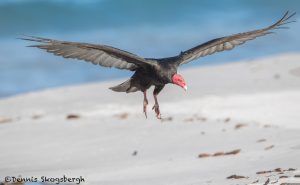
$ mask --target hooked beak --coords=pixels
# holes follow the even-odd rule
[[[186,92],[188,88],[186,84],[183,88]]]

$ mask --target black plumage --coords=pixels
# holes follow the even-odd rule
[[[180,53],[179,55],[173,57],[156,59],[157,58],[143,58],[131,53],[109,46],[84,43],[71,42],[55,40],[39,37],[31,36],[27,36],[21,39],[37,42],[40,44],[31,45],[30,47],[35,47],[46,50],[46,51],[65,58],[70,58],[82,60],[98,65],[106,67],[112,67],[134,71],[133,76],[129,79],[121,84],[110,88],[112,90],[118,92],[128,92],[126,93],[141,91],[144,93],[144,103],[143,110],[146,116],[148,115],[146,109],[148,102],[146,92],[151,86],[155,86],[154,92],[155,104],[153,108],[155,111],[158,118],[161,118],[157,98],[157,94],[163,89],[166,84],[171,83],[178,85],[186,89],[186,85],[183,78],[177,74],[177,69],[180,65],[185,64],[191,61],[214,53],[232,49],[236,46],[244,43],[249,40],[252,40],[258,37],[273,33],[272,30],[284,28],[283,25],[294,21],[287,22],[289,19],[295,15],[295,13],[291,14],[287,11],[283,17],[274,24],[265,28],[233,35],[225,37],[217,38]]]

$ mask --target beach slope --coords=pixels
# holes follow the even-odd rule
[[[64,175],[68,177],[82,177],[86,180],[83,184],[101,185],[154,185],[247,184],[265,184],[269,178],[269,183],[280,184],[285,182],[300,183],[300,54],[285,54],[266,58],[219,65],[197,67],[179,71],[185,78],[189,87],[187,92],[173,85],[168,85],[159,96],[162,120],[157,120],[151,108],[154,103],[153,98],[149,96],[148,119],[142,114],[142,93],[133,93],[129,94],[112,92],[108,88],[125,79],[107,82],[45,90],[0,100],[0,176],[0,181],[9,176],[35,177],[39,179],[43,176],[58,178]]]

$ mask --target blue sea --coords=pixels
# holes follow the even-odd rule
[[[22,34],[40,36],[56,39],[109,45],[126,50],[144,57],[167,57],[176,55],[180,52],[212,39],[240,32],[261,28],[272,24],[283,15],[285,11],[300,12],[300,0],[294,0],[180,0],[0,0],[0,97],[4,97],[37,90],[67,85],[108,80],[130,76],[131,72],[97,66],[77,60],[64,59],[34,48],[25,47],[31,43],[18,39]],[[289,25],[290,30],[276,30],[277,34],[271,35],[252,41],[229,52],[224,52],[202,58],[183,67],[190,68],[203,65],[213,65],[228,62],[234,62],[283,53],[300,51],[300,23],[296,22]],[[294,19],[300,19],[297,14]]]

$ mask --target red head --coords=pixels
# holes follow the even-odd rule
[[[185,81],[182,76],[178,74],[174,74],[172,78],[172,83],[177,85],[181,87],[186,90],[187,90],[187,86]]]

